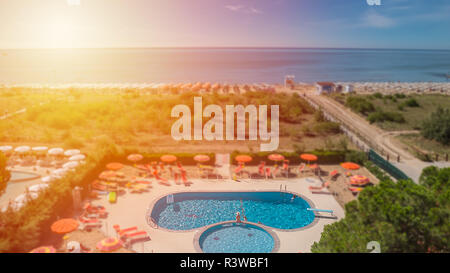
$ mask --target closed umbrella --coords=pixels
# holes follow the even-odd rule
[[[66,150],[64,153],[64,155],[69,157],[80,154],[81,153],[80,150],[76,149],[72,149],[70,150]]]
[[[117,238],[113,237],[110,237],[102,240],[96,245],[97,249],[102,250],[100,251],[108,252],[116,250],[122,247],[123,244],[122,241]]]
[[[207,155],[195,155],[193,159],[197,162],[206,162],[210,160],[210,157]]]
[[[78,221],[74,220],[76,219],[68,218],[64,218],[54,222],[51,226],[52,233],[53,232],[59,234],[65,234],[73,231],[77,229],[79,225]]]
[[[160,158],[162,162],[169,163],[175,162],[177,159],[177,157],[173,155],[162,155],[164,156],[160,156],[162,157]]]

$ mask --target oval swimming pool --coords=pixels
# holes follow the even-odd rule
[[[273,192],[185,192],[162,197],[155,203],[151,211],[150,215],[159,227],[174,230],[190,230],[221,222],[235,220],[236,212],[240,212],[242,221],[246,217],[248,222],[258,223],[275,228],[282,229],[295,229],[304,227],[310,224],[314,221],[315,216],[313,212],[306,209],[311,207],[308,202],[302,198],[289,193]]]
[[[255,225],[245,223],[224,223],[213,226],[204,231],[200,236],[198,240],[199,246],[204,253],[269,253],[273,251],[275,246],[275,241],[272,235],[262,228]]]

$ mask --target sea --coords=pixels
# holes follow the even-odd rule
[[[411,50],[389,49],[325,49],[303,48],[135,48],[113,49],[0,49],[0,84],[64,84],[77,83],[90,84],[163,83],[214,82],[231,84],[254,83],[265,83],[270,84],[283,83],[285,75],[294,75],[296,82],[312,83],[318,81],[353,82],[447,82],[450,74],[450,50]]]

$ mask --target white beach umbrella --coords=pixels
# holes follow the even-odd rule
[[[60,148],[51,148],[53,149],[49,149],[48,152],[49,155],[60,155],[64,153],[64,149]]]
[[[38,192],[47,188],[48,188],[49,185],[47,184],[38,184],[28,187],[28,190],[31,192]]]
[[[78,161],[83,160],[87,157],[86,156],[82,154],[78,154],[78,155],[71,156],[69,159],[69,161]]]
[[[25,203],[27,200],[27,194],[23,193],[25,194],[22,194],[16,197],[14,200],[15,203]],[[38,194],[35,192],[29,192],[28,195],[30,199],[34,199],[38,197]]]
[[[12,148],[14,147],[10,146],[0,146],[0,151],[3,152],[7,152],[12,151]]]
[[[47,183],[51,182],[55,180],[55,178],[51,176],[44,176],[46,177],[42,177],[41,180],[42,182]]]
[[[62,167],[65,169],[71,169],[75,168],[80,164],[76,161],[72,161],[65,163]]]
[[[34,147],[33,146],[32,151],[40,152],[47,151],[48,149],[48,147],[44,146],[36,146],[38,147]]]
[[[57,169],[53,171],[52,170],[52,175],[55,177],[60,177],[67,173],[68,170],[63,168],[59,168],[61,169]]]
[[[25,153],[29,151],[30,151],[30,147],[28,146],[18,146],[20,147],[16,147],[14,150],[15,152],[20,153]]]
[[[72,156],[80,154],[80,150],[76,149],[70,149],[72,150],[68,150],[64,152],[64,155],[67,156],[71,157]]]

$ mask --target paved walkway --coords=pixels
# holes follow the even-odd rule
[[[215,165],[219,167],[216,167],[217,173],[223,177],[221,178],[228,179],[230,178],[230,154],[215,154],[215,161],[216,159]]]

